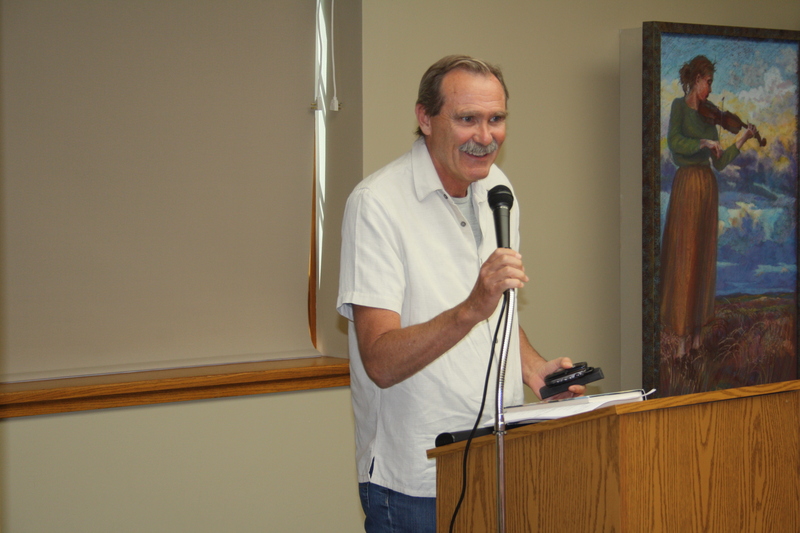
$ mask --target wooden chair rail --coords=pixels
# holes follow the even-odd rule
[[[344,386],[349,386],[349,360],[342,358],[322,356],[309,358],[204,366],[159,370],[0,384],[0,418],[5,418],[129,406],[292,391]]]

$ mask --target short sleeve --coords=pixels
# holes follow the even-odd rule
[[[355,190],[348,200],[343,221],[339,292],[336,309],[343,316],[352,321],[352,304],[385,309],[401,313],[406,284],[404,272],[403,248],[397,229],[399,224],[369,189],[361,188]]]

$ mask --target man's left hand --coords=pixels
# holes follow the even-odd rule
[[[559,370],[572,368],[573,363],[569,357],[562,357],[550,361],[546,361],[535,370],[529,377],[527,381],[528,386],[533,390],[537,397],[541,398],[539,390],[546,385],[544,381],[546,376]],[[568,391],[548,398],[548,400],[553,399],[561,399],[584,395],[587,388],[583,385],[571,385]]]

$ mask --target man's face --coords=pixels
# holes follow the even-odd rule
[[[505,121],[507,116],[505,95],[502,85],[496,77],[477,74],[461,69],[456,69],[444,76],[441,87],[444,103],[439,114],[430,118],[419,104],[416,111],[420,128],[425,135],[427,147],[444,188],[451,196],[465,197],[469,185],[486,177],[505,138],[506,130]]]

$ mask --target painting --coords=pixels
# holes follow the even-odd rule
[[[798,68],[800,32],[659,22],[643,24],[643,385],[661,397],[798,379]]]

